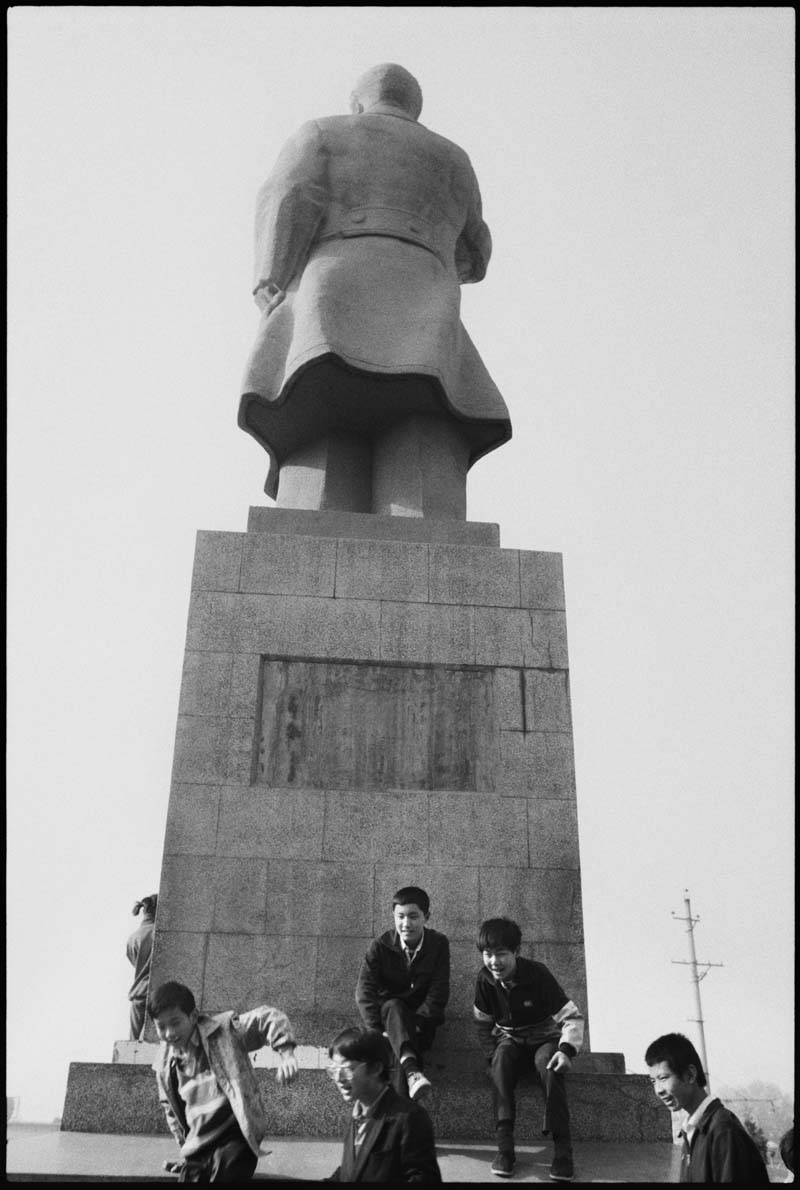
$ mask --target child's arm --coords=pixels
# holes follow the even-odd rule
[[[369,947],[362,963],[357,981],[355,998],[360,1013],[366,1027],[382,1031],[380,990],[383,984],[380,967],[378,946],[374,941]]]
[[[277,1051],[289,1046],[293,1048],[296,1043],[293,1030],[286,1014],[279,1009],[263,1005],[250,1011],[234,1015],[231,1024],[239,1038],[248,1050],[256,1050],[267,1045]]]
[[[492,1016],[481,1011],[475,1004],[473,1010],[474,1021],[476,1026],[479,1044],[484,1055],[488,1061],[492,1059],[496,1046],[496,1039],[493,1033],[495,1022]]]
[[[287,1083],[293,1080],[299,1070],[294,1052],[296,1043],[293,1031],[287,1015],[278,1009],[265,1005],[250,1011],[233,1016],[232,1027],[248,1050],[256,1050],[267,1044],[279,1055],[280,1065],[276,1071],[276,1080],[280,1083]]]
[[[569,1057],[574,1057],[582,1048],[584,1033],[584,1018],[574,1001],[568,1000],[559,1011],[554,1014],[554,1020],[561,1025],[561,1036],[559,1047]]]
[[[484,1055],[489,1061],[492,1059],[497,1043],[493,1032],[495,1024],[495,1017],[493,1009],[481,980],[479,976],[476,982],[475,997],[473,1008],[473,1017],[478,1036],[479,1044]]]
[[[584,1028],[584,1019],[577,1006],[573,1001],[569,1000],[552,1016],[556,1023],[561,1025],[561,1036],[558,1050],[551,1059],[547,1068],[556,1072],[570,1069],[572,1060],[580,1050],[583,1042]]]

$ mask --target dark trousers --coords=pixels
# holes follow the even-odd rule
[[[407,1085],[400,1063],[401,1050],[410,1049],[420,1069],[423,1070],[423,1052],[432,1046],[437,1026],[424,1017],[417,1016],[406,1003],[398,999],[389,999],[381,1004],[381,1021],[395,1056],[395,1061],[390,1080],[395,1090],[405,1097],[407,1093]]]
[[[130,1011],[130,1039],[136,1041],[141,1039],[145,1023],[146,1013],[146,1001],[144,997],[140,999],[133,999],[129,1001]]]
[[[507,1038],[502,1038],[495,1049],[491,1062],[490,1072],[492,1086],[495,1123],[508,1122],[513,1126],[516,1116],[515,1088],[521,1071],[533,1065],[543,1087],[545,1104],[542,1132],[557,1138],[568,1138],[570,1133],[569,1115],[564,1074],[546,1070],[548,1063],[558,1048],[558,1041],[545,1042],[537,1047],[521,1045]]]
[[[213,1181],[228,1182],[250,1180],[255,1172],[258,1160],[237,1127],[238,1134],[228,1139],[223,1139],[221,1144],[205,1153],[186,1158],[177,1180],[183,1182],[205,1183]]]

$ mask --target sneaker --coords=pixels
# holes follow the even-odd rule
[[[491,1173],[496,1176],[510,1178],[513,1174],[515,1162],[515,1155],[513,1150],[505,1150],[499,1150],[492,1163],[491,1168]]]
[[[554,1156],[549,1175],[552,1180],[567,1181],[573,1180],[574,1172],[573,1161],[571,1155],[562,1153]]]
[[[432,1085],[422,1072],[418,1071],[409,1071],[406,1076],[409,1096],[410,1099],[420,1101],[428,1097],[432,1089]]]

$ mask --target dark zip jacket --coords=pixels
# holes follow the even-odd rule
[[[482,1050],[487,1058],[491,1058],[500,1039],[504,1036],[522,1044],[528,1043],[538,1045],[549,1039],[558,1040],[560,1049],[570,1058],[580,1051],[583,1041],[584,1023],[582,1014],[574,1002],[569,999],[554,976],[544,964],[519,956],[511,985],[505,985],[496,980],[484,965],[477,976],[473,1013]]]

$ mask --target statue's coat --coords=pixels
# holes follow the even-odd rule
[[[287,455],[316,436],[342,428],[371,433],[408,412],[451,413],[462,425],[470,444],[470,463],[511,436],[508,409],[460,320],[460,283],[482,280],[491,254],[491,237],[482,217],[478,182],[465,151],[393,108],[379,105],[362,114],[308,121],[285,145],[257,200],[255,288],[267,281],[286,293],[284,300],[262,319],[244,377],[239,423],[266,447],[273,463],[266,490],[274,496],[278,468]],[[364,377],[429,378],[421,385],[364,384]],[[321,365],[334,360],[334,371]]]

